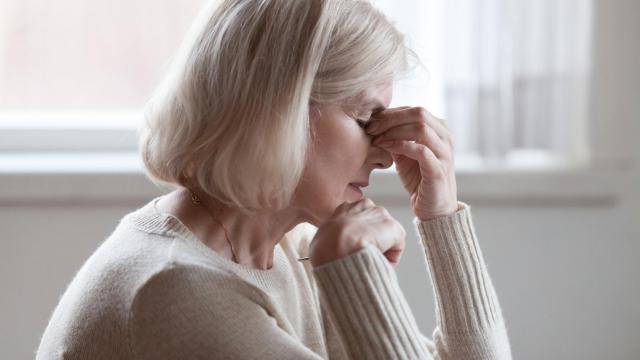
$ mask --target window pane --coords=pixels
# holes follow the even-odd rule
[[[99,1],[73,0],[3,0],[0,14],[0,110],[17,109],[96,109],[140,108],[161,79],[187,30],[205,1],[201,0],[155,0],[131,1],[121,0]]]

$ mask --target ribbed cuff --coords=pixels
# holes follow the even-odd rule
[[[434,290],[437,309],[436,313],[438,325],[444,336],[458,334],[468,334],[482,332],[497,326],[505,326],[499,303],[480,249],[473,224],[469,205],[459,201],[462,208],[453,214],[425,221],[414,217],[413,222],[420,236]]]
[[[382,253],[373,244],[368,244],[357,252],[314,268],[314,272],[321,295],[326,303],[345,343],[351,358],[358,359],[430,359],[431,357],[419,341],[419,330],[413,315],[399,286],[395,272]]]

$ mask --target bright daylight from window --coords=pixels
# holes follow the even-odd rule
[[[422,106],[447,122],[456,140],[459,166],[481,168],[494,164],[529,166],[561,166],[582,161],[588,154],[585,143],[587,137],[586,114],[589,85],[589,58],[591,15],[590,2],[582,0],[554,1],[511,1],[507,7],[504,1],[438,0],[411,0],[412,6],[394,6],[393,0],[376,0],[377,4],[407,36],[407,43],[420,57],[425,67],[418,67],[410,78],[400,80],[395,87],[392,106]],[[131,130],[141,118],[141,108],[166,71],[189,25],[205,2],[201,0],[170,1],[166,0],[92,2],[77,0],[43,1],[5,0],[0,18],[0,130],[0,152],[41,151],[83,152],[90,151],[133,151],[136,145]]]

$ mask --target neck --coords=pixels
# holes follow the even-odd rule
[[[215,251],[224,254],[227,258],[232,259],[232,252],[226,239],[224,230],[212,217],[222,223],[226,229],[238,263],[250,267],[264,270],[272,268],[275,247],[283,238],[285,234],[298,224],[305,221],[301,209],[289,208],[276,212],[260,212],[249,217],[236,209],[231,208],[200,192],[195,193],[200,200],[200,204],[194,204],[191,200],[189,190],[183,189],[174,191],[186,208],[185,214],[191,219],[192,232],[204,243]]]

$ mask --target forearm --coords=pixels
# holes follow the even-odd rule
[[[503,315],[476,236],[469,206],[459,201],[461,208],[456,213],[426,221],[414,218],[413,222],[420,236],[422,246],[434,288],[437,318],[437,328],[434,333],[434,339],[438,352],[442,358],[511,359],[511,353]]]
[[[358,359],[431,359],[429,352],[422,342],[417,324],[400,288],[394,271],[380,251],[370,243],[354,254],[314,268],[314,272],[320,292],[321,300],[326,303],[351,358]]]
[[[461,204],[460,210],[454,214],[424,222],[414,219],[425,255],[429,273],[433,281],[437,307],[437,327],[434,332],[433,344],[420,333],[413,315],[400,288],[395,272],[381,252],[373,245],[366,246],[355,253],[317,267],[313,270],[320,291],[321,301],[325,301],[351,358],[418,359],[511,359],[511,352],[501,310],[476,239],[467,204]]]

